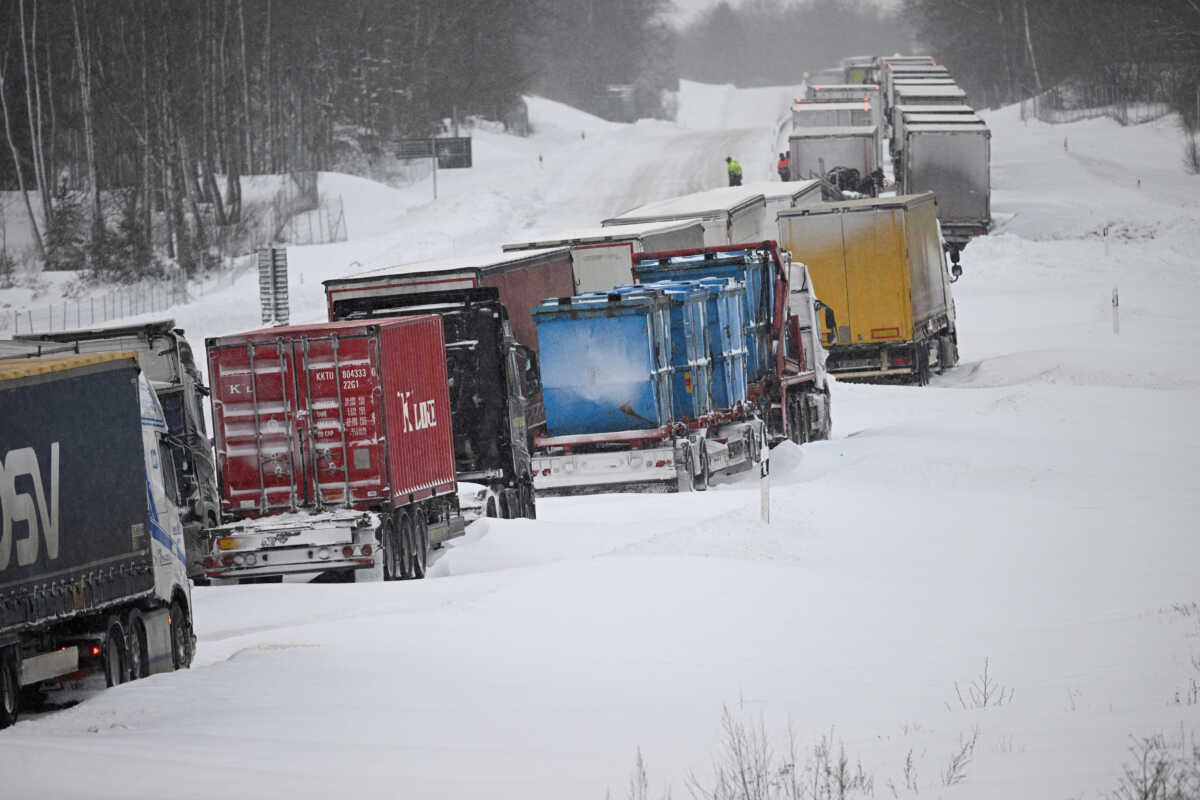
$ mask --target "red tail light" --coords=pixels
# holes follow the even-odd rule
[[[203,565],[206,569],[214,567],[216,562],[211,556],[203,558]]]
[[[347,558],[352,557],[354,553],[353,547],[349,545],[345,545],[342,549],[343,556]]]
[[[232,566],[234,562],[234,557],[231,555],[227,555],[222,557],[222,565],[226,567]]]
[[[370,544],[364,544],[361,549],[362,555],[366,556],[370,556],[374,550]]]

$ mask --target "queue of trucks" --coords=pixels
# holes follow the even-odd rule
[[[193,651],[191,583],[395,580],[424,578],[431,551],[461,532],[474,517],[535,518],[538,496],[620,490],[704,491],[714,478],[752,468],[777,443],[827,439],[831,429],[830,379],[924,383],[959,360],[952,284],[961,274],[957,247],[946,232],[970,230],[943,208],[942,191],[859,198],[818,175],[794,181],[723,188],[646,204],[587,228],[506,243],[498,255],[380,266],[324,282],[328,321],[234,333],[206,339],[207,388],[183,332],[171,321],[25,337],[0,343],[0,515],[0,728],[45,702],[46,692],[96,674],[109,685],[189,665]],[[848,77],[885,80],[864,94],[866,120],[904,86],[886,80],[893,60],[859,58],[846,68]],[[942,107],[952,124],[924,105],[903,120],[906,138],[930,124],[952,137],[982,124],[960,105]],[[864,170],[881,156],[877,122],[860,144]],[[792,136],[797,140],[838,137],[838,127],[822,126]],[[923,139],[906,139],[910,165],[923,163]],[[822,111],[841,114],[845,87],[826,86],[834,103]],[[954,205],[975,191],[956,184],[944,192]],[[941,151],[966,152],[969,147],[938,139]],[[204,399],[211,407],[212,439],[205,424]]]
[[[956,257],[975,236],[986,234],[991,225],[990,196],[990,130],[967,103],[966,92],[956,85],[947,68],[928,56],[896,56],[878,57],[857,56],[844,59],[840,70],[807,84],[805,97],[797,98],[792,107],[793,128],[789,139],[791,174],[798,177],[849,173],[862,180],[880,169],[900,195],[915,195],[930,191],[936,193],[943,238]],[[874,196],[880,193],[879,181],[861,181],[860,192]]]

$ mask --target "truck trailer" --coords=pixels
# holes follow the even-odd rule
[[[210,578],[255,581],[301,575],[346,580],[381,563],[384,580],[424,577],[429,549],[464,530],[458,508],[450,405],[441,319],[433,314],[411,317],[266,328],[207,340],[216,448],[224,524],[210,532],[214,546],[204,565]]]
[[[793,177],[825,176],[836,167],[841,167],[856,170],[860,176],[870,175],[879,166],[880,152],[880,130],[875,125],[865,126],[808,128],[795,131],[789,136],[791,173]]]
[[[903,129],[906,122],[906,116],[933,114],[959,117],[964,116],[973,117],[977,116],[976,110],[965,104],[945,106],[941,105],[913,104],[915,105],[901,105],[894,108],[892,112],[890,139],[893,160],[903,147]]]
[[[330,319],[339,319],[334,306],[343,301],[368,300],[373,297],[389,298],[398,294],[453,292],[459,290],[487,287],[496,289],[501,303],[508,309],[510,323],[517,340],[536,351],[538,347],[535,326],[529,312],[543,297],[573,294],[577,289],[571,249],[566,246],[541,250],[530,250],[494,255],[443,259],[384,267],[324,282]]]
[[[546,420],[536,356],[530,348],[517,342],[497,288],[487,287],[429,292],[420,284],[398,283],[387,292],[352,297],[344,293],[330,296],[330,320],[359,320],[435,313],[443,323],[457,481],[480,486],[463,511],[493,517],[535,517],[530,454],[533,437],[544,430]],[[336,288],[337,281],[327,281],[327,287]],[[624,279],[631,275],[627,266]]]
[[[3,533],[0,537],[0,729],[12,724],[22,709],[37,710],[46,700],[45,692],[96,673],[109,685],[189,666],[194,650],[191,597],[179,508],[184,505],[173,462],[182,452],[170,433],[159,401],[132,352],[51,355],[0,361],[0,488]]]
[[[882,111],[870,99],[864,98],[857,100],[806,100],[795,102],[792,107],[792,129],[797,131],[811,128],[878,125],[882,119]]]
[[[905,123],[904,144],[898,162],[897,177],[901,193],[914,194],[930,191],[936,193],[938,213],[943,235],[953,248],[960,250],[974,237],[986,234],[990,228],[990,129],[980,118],[967,116],[914,115]]]
[[[770,234],[774,233],[776,217],[779,211],[788,208],[810,205],[833,199],[841,199],[841,193],[828,182],[817,178],[786,181],[771,181],[751,182],[744,185],[747,190],[762,194],[765,200],[763,229]],[[671,250],[688,248],[668,248]]]
[[[749,191],[745,187],[735,186],[703,191],[647,204],[603,221],[602,226],[609,227],[693,219],[699,219],[704,227],[704,246],[715,247],[727,246],[735,242],[756,241],[763,239],[765,200],[761,194]]]
[[[829,346],[828,371],[838,378],[865,380],[900,380],[928,384],[931,369],[942,371],[958,361],[955,309],[950,284],[962,272],[956,263],[947,271],[945,247],[940,235],[934,193],[855,200],[781,212],[779,219],[781,243],[809,267],[817,294],[835,311],[841,324],[835,329],[826,325],[823,335]]]
[[[823,351],[814,322],[817,308],[804,264],[794,263],[771,240],[762,243],[647,255],[634,266],[639,284],[581,296],[548,299],[534,312],[549,344],[543,356],[549,434],[536,440],[535,485],[539,492],[565,493],[659,486],[678,491],[703,490],[713,474],[747,468],[758,460],[762,445],[789,439],[799,442],[828,437],[830,420]]]
[[[704,224],[698,219],[679,220],[571,230],[524,241],[502,245],[503,252],[570,247],[577,292],[599,291],[629,281],[634,257],[640,253],[702,247],[704,243]]]
[[[192,347],[174,320],[167,319],[140,324],[56,332],[16,335],[14,341],[31,347],[25,354],[134,352],[143,374],[155,390],[166,417],[169,432],[180,452],[175,462],[176,482],[188,502],[182,510],[189,578],[204,581],[202,561],[208,550],[208,543],[202,531],[217,524],[219,517],[219,501],[214,460],[203,411],[203,403],[209,392],[195,363]]]

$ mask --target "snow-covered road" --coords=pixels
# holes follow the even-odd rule
[[[925,388],[835,385],[833,440],[773,452],[773,524],[759,523],[757,480],[745,475],[697,495],[626,495],[542,500],[537,521],[482,521],[440,555],[426,581],[391,584],[246,586],[195,590],[200,646],[194,669],[127,684],[0,733],[0,795],[16,797],[580,797],[623,795],[639,747],[654,791],[669,783],[681,797],[690,772],[704,781],[721,738],[721,708],[764,726],[779,749],[790,724],[803,752],[830,736],[872,777],[877,797],[1094,797],[1114,790],[1132,738],[1200,734],[1200,491],[1200,363],[1198,179],[1175,169],[1181,144],[1169,120],[1127,130],[1103,119],[1059,127],[1023,122],[1009,109],[986,115],[993,129],[995,233],[968,246],[956,291],[963,363]],[[641,202],[721,184],[724,154],[740,157],[750,181],[771,177],[774,126],[794,88],[742,91],[688,84],[677,124],[610,125],[540,100],[532,105],[535,137],[477,136],[477,169],[441,174],[439,203],[429,204],[427,184],[398,191],[339,176],[324,178],[345,194],[352,241],[292,250],[294,319],[321,318],[320,280],[368,265],[498,248],[499,240],[596,222]],[[256,324],[250,280],[175,313],[197,340]],[[953,755],[977,729],[979,738],[959,781],[946,774]],[[984,709],[970,698],[986,664],[992,702]],[[1120,288],[1120,335],[1112,333],[1111,292]]]

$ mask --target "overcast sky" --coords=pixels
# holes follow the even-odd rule
[[[684,24],[698,12],[717,4],[721,0],[673,0],[677,10],[669,16],[678,22],[676,24]],[[876,4],[888,8],[895,8],[900,0],[871,0]],[[742,0],[730,0],[731,4],[737,6]]]

